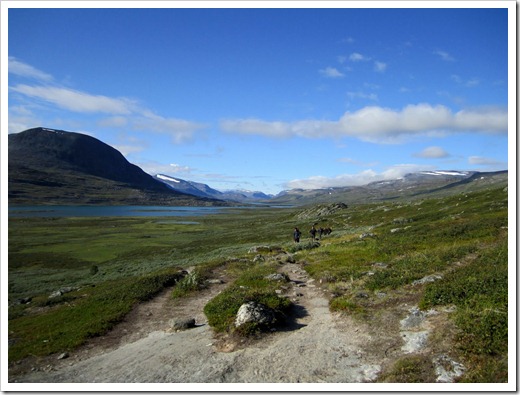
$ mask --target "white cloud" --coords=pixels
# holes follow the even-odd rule
[[[24,130],[34,127],[38,125],[42,125],[42,121],[36,116],[33,113],[30,109],[25,106],[12,106],[8,109],[9,115],[8,133],[18,133]]]
[[[427,170],[433,170],[433,166],[410,164],[399,164],[393,166],[382,172],[378,173],[370,169],[354,174],[344,174],[334,177],[314,176],[304,179],[299,179],[290,181],[284,185],[284,189],[291,189],[295,188],[304,189],[316,189],[338,187],[366,185],[371,182],[398,179],[409,173]]]
[[[357,160],[353,158],[343,157],[345,158],[339,158],[337,161],[341,163],[345,163],[355,165],[357,166],[370,167],[376,166],[379,163],[375,161],[371,162],[364,162]]]
[[[491,158],[489,158],[478,156],[470,156],[468,159],[468,163],[472,165],[495,166],[498,165],[503,165],[504,163]]]
[[[330,138],[351,137],[370,142],[379,143],[397,143],[405,141],[408,137],[445,134],[464,132],[472,132],[502,134],[507,134],[508,119],[506,110],[491,108],[464,110],[454,113],[446,107],[441,105],[433,106],[429,104],[407,105],[401,110],[396,110],[375,106],[367,106],[355,112],[347,112],[338,121],[310,120],[305,120],[293,122],[267,121],[256,119],[230,119],[221,121],[220,126],[224,132],[283,138],[294,136],[308,138]]]
[[[196,131],[206,128],[207,125],[184,120],[175,118],[166,118],[155,114],[149,111],[145,111],[143,116],[137,117],[133,120],[133,128],[137,130],[148,131],[169,135],[175,144],[179,144],[190,140]]]
[[[454,57],[447,52],[445,51],[439,50],[437,50],[433,52],[434,54],[439,56],[442,60],[450,62],[455,61]]]
[[[349,37],[346,38],[341,41],[345,43],[351,44],[355,42],[355,39],[349,36]]]
[[[161,116],[142,106],[135,100],[123,97],[111,97],[103,95],[97,95],[53,84],[53,77],[13,58],[9,58],[9,72],[23,76],[38,79],[40,83],[47,82],[47,84],[32,85],[24,84],[19,84],[9,87],[10,92],[15,92],[28,98],[39,104],[51,105],[63,110],[79,113],[90,114],[109,114],[106,118],[98,120],[97,125],[102,127],[117,128],[127,127],[137,130],[170,135],[173,143],[181,143],[191,139],[196,131],[206,128],[207,125],[181,119]],[[9,118],[9,131],[18,132],[26,126],[34,127],[34,123],[27,126],[21,117]],[[128,152],[136,152],[131,147],[124,144],[120,145]],[[8,109],[11,113],[13,107]]]
[[[437,146],[432,146],[426,148],[422,151],[413,155],[416,157],[425,158],[430,158],[434,159],[439,158],[446,158],[450,156],[450,154],[441,147]]]
[[[50,86],[32,86],[23,84],[19,84],[10,88],[10,90],[32,98],[39,99],[55,105],[66,110],[83,113],[104,113],[122,115],[130,115],[135,107],[135,102],[125,98],[112,98],[101,95],[94,95],[87,93],[62,87]]]
[[[458,84],[462,85],[466,87],[471,88],[479,85],[480,84],[480,80],[476,78],[473,78],[469,80],[465,80],[460,77],[459,75],[453,74],[452,76],[451,74],[451,79]]]
[[[475,78],[474,78],[472,79],[467,81],[465,85],[467,86],[465,87],[474,87],[479,85],[481,81]]]
[[[113,145],[114,148],[119,151],[126,157],[131,154],[143,151],[146,148],[142,146],[130,145]]]
[[[355,52],[356,53],[352,53],[349,57],[350,61],[356,62],[363,61],[367,61],[371,59],[371,58],[365,56],[359,53]]]
[[[348,93],[347,91],[347,96],[351,99],[357,98],[364,99],[368,99],[373,101],[377,101],[378,99],[378,95],[374,93],[366,93],[358,91],[359,92],[353,92],[349,91]]]
[[[384,72],[386,70],[387,66],[387,64],[383,62],[377,61],[375,61],[374,64],[374,70],[377,72]]]
[[[145,162],[141,162],[136,164],[143,169],[146,173],[153,175],[159,174],[172,175],[180,176],[180,178],[186,177],[190,177],[195,169],[188,166],[185,166],[173,163],[174,164],[166,164],[153,161],[149,161]]]
[[[332,78],[339,78],[344,77],[344,74],[340,72],[340,71],[333,67],[327,67],[327,68],[319,70],[320,74],[324,75],[325,77]]]
[[[99,121],[98,120],[98,125],[102,127],[117,127],[117,128],[126,126],[128,124],[128,120],[127,117],[121,116],[115,116],[111,117],[105,118]]]
[[[8,71],[9,73],[23,77],[30,78],[40,81],[45,82],[51,82],[54,78],[48,74],[18,60],[14,57],[8,57]]]

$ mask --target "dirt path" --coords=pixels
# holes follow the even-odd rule
[[[232,338],[215,337],[202,312],[204,305],[227,285],[215,284],[195,297],[184,299],[176,304],[169,298],[169,289],[151,301],[140,305],[119,325],[107,335],[94,340],[77,352],[63,359],[16,378],[16,382],[87,383],[110,382],[133,383],[246,383],[264,382],[269,383],[327,382],[334,383],[364,382],[374,380],[381,368],[381,356],[365,353],[372,338],[363,327],[346,317],[341,318],[330,313],[327,298],[298,264],[286,264],[279,270],[288,274],[291,280],[289,288],[280,290],[295,302],[293,323],[287,330],[271,333],[260,340],[244,344],[236,343]],[[197,327],[181,332],[172,332],[168,327],[169,319],[195,317]]]

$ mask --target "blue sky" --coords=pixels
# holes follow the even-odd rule
[[[508,104],[508,12],[515,12],[515,2],[492,2],[493,8],[445,8],[454,2],[430,2],[431,8],[197,9],[17,8],[13,1],[8,11],[8,54],[3,53],[2,64],[8,64],[8,100],[8,131],[12,134],[37,126],[87,133],[120,150],[128,160],[152,174],[160,173],[208,184],[222,190],[239,188],[275,193],[284,189],[360,185],[421,170],[468,170],[491,171],[508,169]],[[404,2],[400,7],[408,7],[418,2]],[[94,2],[96,7],[104,7],[104,2]],[[349,3],[337,2],[339,8]]]

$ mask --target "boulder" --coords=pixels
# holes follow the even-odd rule
[[[247,323],[250,323],[260,325],[268,325],[272,324],[276,321],[274,311],[270,308],[260,303],[252,301],[253,302],[248,302],[240,306],[235,319],[235,325],[237,328]]]
[[[63,295],[63,294],[71,292],[76,290],[78,288],[69,287],[65,287],[51,293],[48,298],[50,299],[58,297]]]
[[[423,279],[416,280],[412,282],[412,285],[417,285],[434,282],[443,278],[442,276],[437,274],[432,274],[434,275],[429,275],[422,278]]]
[[[271,247],[266,245],[262,246],[257,246],[251,247],[248,251],[249,255],[250,254],[268,253],[272,251]]]
[[[364,233],[359,236],[359,239],[364,240],[362,239],[370,238],[374,238],[377,236],[373,233],[369,232],[365,233]]]
[[[183,319],[174,319],[170,320],[170,326],[172,330],[177,331],[189,329],[195,327],[195,319],[193,318],[187,318]]]
[[[283,273],[275,273],[265,276],[265,279],[273,281],[281,281],[285,282],[290,280],[289,279],[287,275]]]

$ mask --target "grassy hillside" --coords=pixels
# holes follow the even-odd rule
[[[247,252],[252,246],[271,245],[292,253],[296,259],[317,282],[331,293],[330,308],[376,325],[387,310],[406,299],[425,309],[442,306],[453,309],[451,320],[456,327],[455,350],[469,367],[462,381],[507,381],[508,289],[508,191],[504,187],[405,202],[354,205],[327,210],[327,206],[290,209],[235,209],[228,214],[182,219],[196,223],[186,224],[167,218],[58,218],[9,219],[9,359],[15,361],[30,355],[45,355],[75,348],[91,336],[103,333],[120,320],[135,304],[147,299],[180,279],[179,269],[197,266],[201,277],[218,267],[227,267],[236,279],[220,299],[209,302],[206,313],[217,330],[228,330],[220,307],[230,302],[224,295],[234,295],[234,308],[252,296],[249,292],[236,291],[246,282],[254,292],[269,301],[275,291],[260,280],[269,262],[250,264],[254,255]],[[323,238],[319,246],[311,243],[307,231],[313,223],[334,229],[332,234]],[[296,225],[303,231],[303,240],[298,246],[292,242],[292,230]],[[398,381],[404,377],[397,366],[382,379]],[[67,287],[72,291],[50,299],[50,293]],[[428,276],[436,276],[437,281],[421,284],[415,283]],[[404,365],[415,365],[406,359]]]

